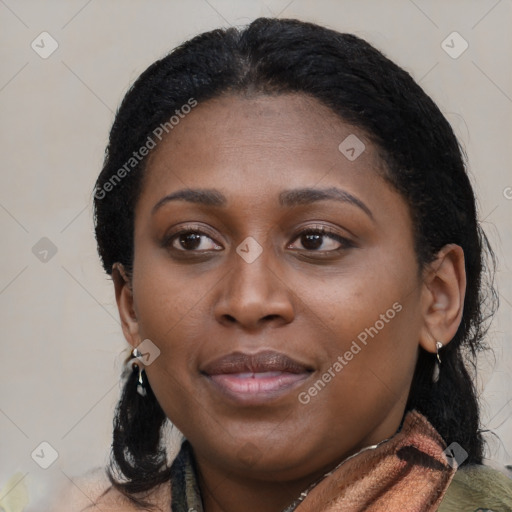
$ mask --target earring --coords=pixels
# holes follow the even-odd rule
[[[137,371],[137,368],[139,373],[138,378],[137,389],[137,393],[142,396],[145,397],[147,394],[143,378],[144,369],[142,368],[142,364],[139,359],[142,355],[138,349],[134,348],[132,351],[132,358],[128,361],[127,366],[131,371]]]
[[[440,360],[439,350],[443,347],[443,343],[439,341],[436,341],[436,354],[438,361],[439,364],[441,364],[441,358]]]
[[[436,383],[438,382],[439,378],[441,362],[439,351],[443,346],[442,342],[438,341],[436,341],[436,353],[437,361],[434,367],[433,378],[433,382]]]

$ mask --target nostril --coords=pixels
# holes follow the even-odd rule
[[[260,323],[264,323],[270,321],[272,321],[279,318],[279,315],[275,314],[271,314],[269,315],[264,316],[266,317],[261,318]],[[238,323],[237,319],[233,316],[229,314],[224,314],[222,317],[227,323],[232,324]]]
[[[226,315],[223,315],[224,319],[228,321],[230,323],[236,323],[236,319],[232,316],[228,314],[224,314]]]

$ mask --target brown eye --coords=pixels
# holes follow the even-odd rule
[[[176,240],[181,247],[186,250],[195,250],[200,246],[201,242],[201,235],[194,233],[190,233],[188,234],[184,234],[179,236]]]
[[[206,234],[199,231],[184,231],[184,230],[167,237],[164,241],[163,245],[172,249],[183,252],[204,251],[220,250],[223,248]]]
[[[295,241],[298,241],[302,247],[295,247],[296,249],[309,251],[322,252],[338,251],[353,246],[351,242],[338,234],[325,229],[324,227],[320,229],[308,229],[299,234]]]

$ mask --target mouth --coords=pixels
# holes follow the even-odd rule
[[[235,352],[220,358],[206,365],[199,371],[206,377],[214,392],[239,404],[250,405],[260,405],[275,400],[301,386],[310,376],[313,371],[311,366],[301,363],[281,353],[273,351],[265,351],[254,354],[247,354],[240,352]]]

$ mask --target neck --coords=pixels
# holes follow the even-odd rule
[[[331,468],[326,468],[313,475],[298,480],[277,482],[266,481],[241,477],[232,473],[223,472],[217,467],[213,467],[203,462],[198,461],[197,466],[198,481],[201,493],[204,508],[204,512],[238,512],[242,510],[246,512],[260,512],[264,510],[268,512],[281,512],[298,498],[302,492],[324,475]]]

